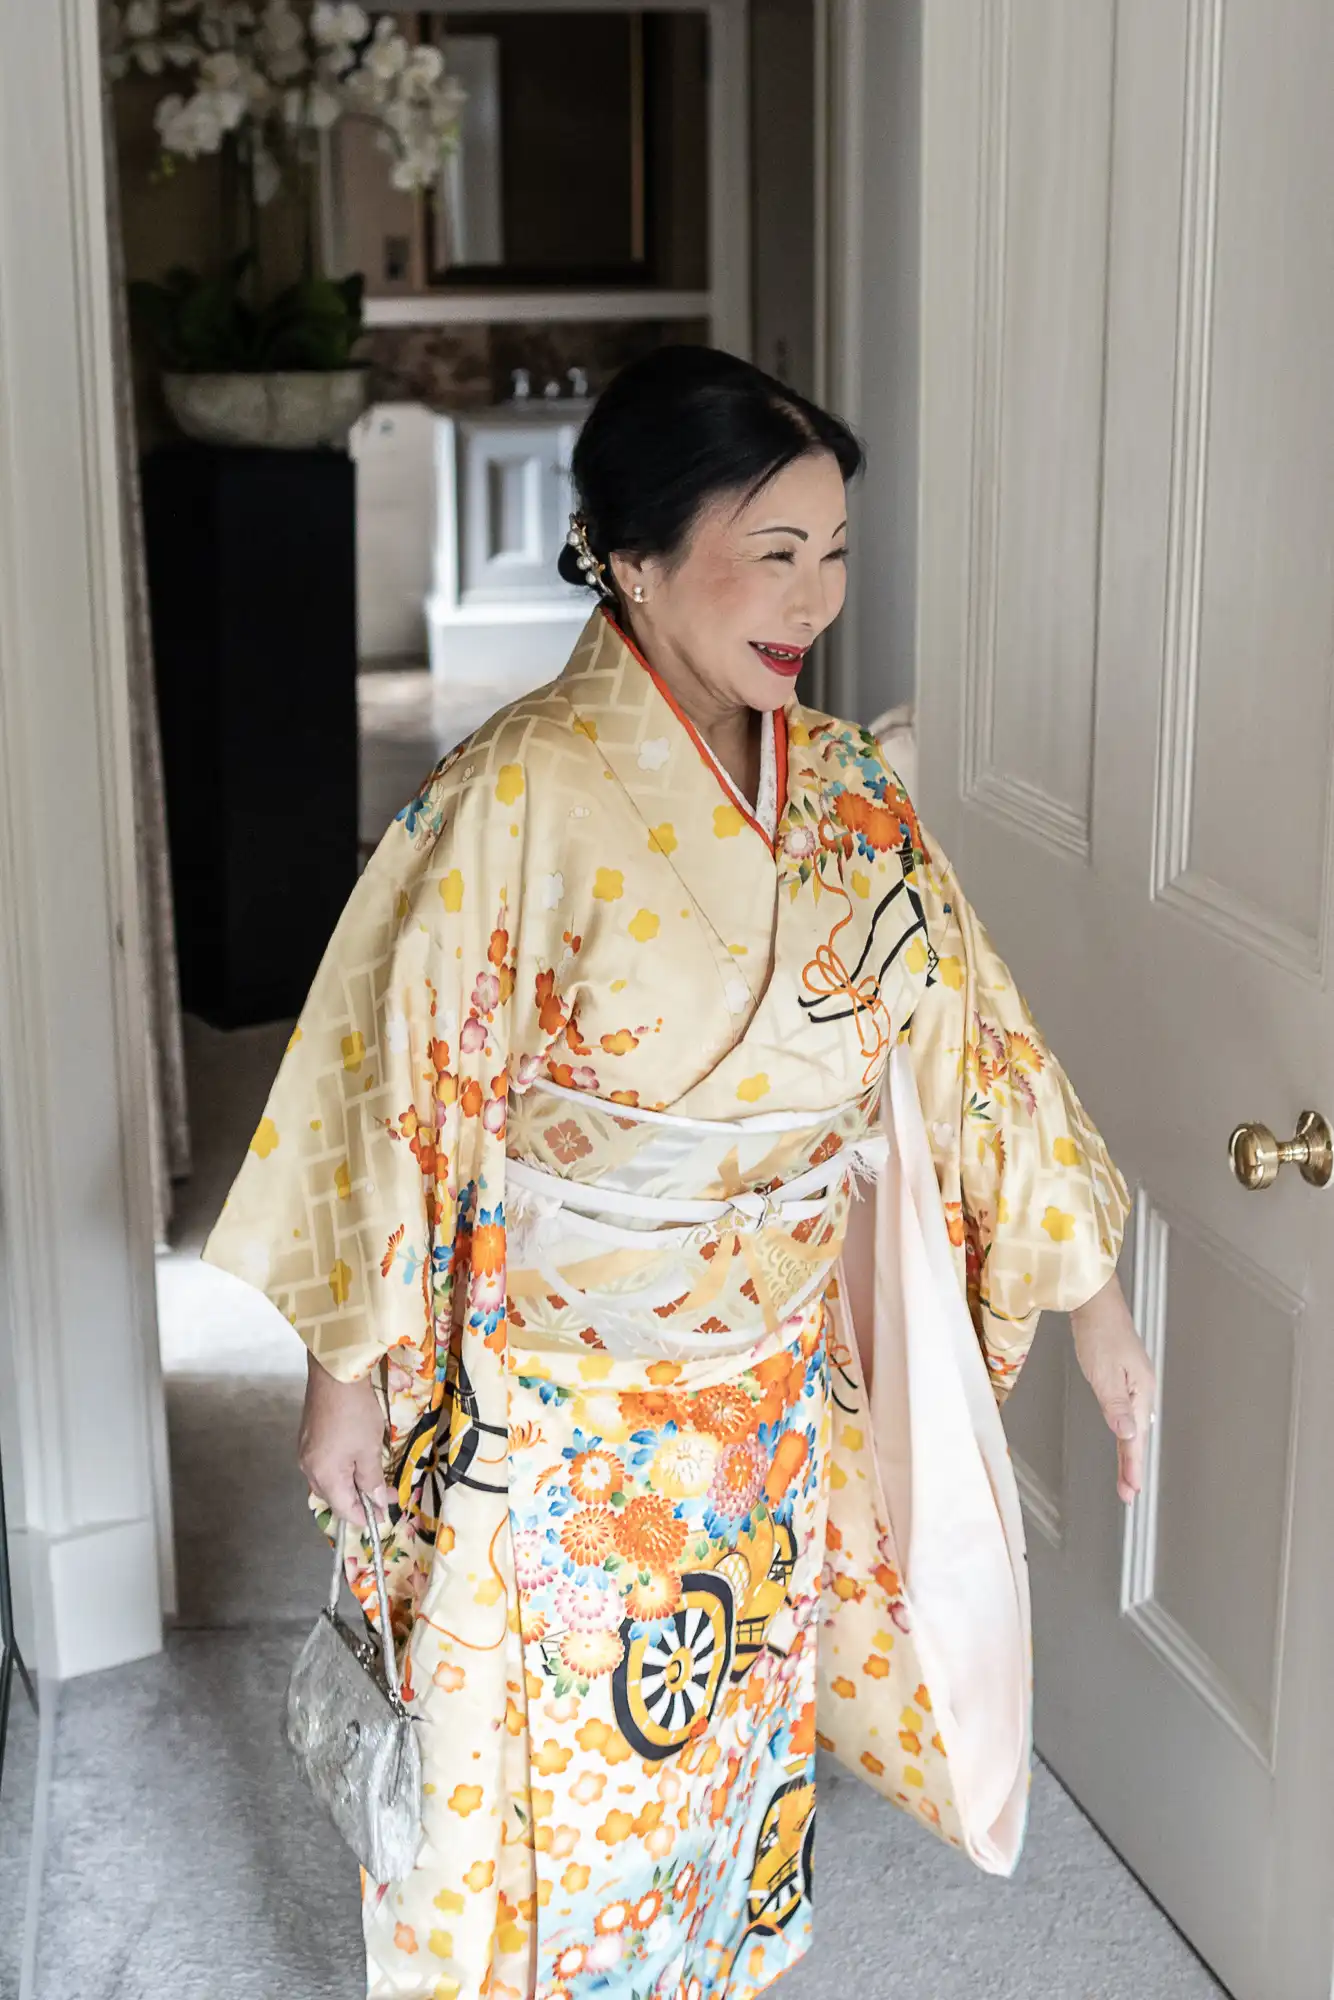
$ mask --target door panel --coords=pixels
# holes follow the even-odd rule
[[[1162,1385],[1144,1493],[1128,1511],[1115,1498],[1113,1443],[1071,1354],[1066,1323],[1045,1325],[1006,1417],[1026,1509],[1035,1604],[1038,1748],[1240,2000],[1329,2000],[1334,1961],[1334,1750],[1328,1662],[1334,1655],[1334,1193],[1308,1186],[1289,1165],[1266,1191],[1243,1191],[1227,1159],[1232,1126],[1256,1118],[1287,1139],[1307,1106],[1334,1120],[1334,1007],[1329,986],[1334,587],[1334,119],[1334,10],[1291,0],[1091,0],[1077,9],[1039,0],[935,0],[926,13],[919,696],[922,806],[1137,1195],[1121,1273]]]

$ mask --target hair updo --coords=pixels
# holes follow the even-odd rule
[[[604,587],[612,590],[611,552],[669,560],[681,551],[701,510],[725,493],[750,498],[795,460],[820,449],[832,453],[846,483],[862,470],[864,450],[848,425],[743,359],[713,348],[681,344],[658,349],[621,370],[599,397],[582,428],[572,456],[573,482],[591,553],[604,565]],[[596,587],[596,580],[579,567],[579,552],[567,543],[557,565],[565,582]]]

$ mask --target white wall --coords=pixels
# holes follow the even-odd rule
[[[137,1000],[137,942],[111,379],[96,0],[0,1],[6,61],[0,66],[0,912],[0,1196],[3,1202],[0,1333],[8,1326],[6,1449],[19,1436],[34,1620],[43,1671],[65,1676],[140,1656],[161,1646],[161,1581],[151,1442],[161,1400],[150,1362],[155,1343],[142,1004]]]
[[[357,468],[357,577],[358,649],[361,660],[411,657],[424,663],[428,652],[426,602],[432,587],[436,526],[435,415],[419,403],[385,403],[369,409],[354,430],[350,443]]]
[[[870,461],[853,513],[854,554],[847,631],[830,700],[840,711],[863,720],[914,696],[916,683],[918,428],[920,393],[919,287],[920,275],[922,0],[828,0],[830,32],[828,114],[829,231],[828,250],[829,332],[825,392],[863,437]]]

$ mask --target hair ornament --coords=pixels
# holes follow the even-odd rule
[[[587,524],[583,516],[576,513],[571,515],[569,529],[566,539],[568,544],[575,552],[577,565],[587,585],[597,591],[600,596],[610,598],[612,593],[606,579],[605,565],[594,555],[589,542]]]

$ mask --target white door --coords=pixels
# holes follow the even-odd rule
[[[1114,1496],[1114,1447],[1058,1322],[1045,1327],[1007,1416],[1027,1506],[1035,1610],[1039,1750],[1238,2000],[1330,2000],[1334,1947],[1334,1199],[1286,1164],[1269,1189],[1245,1192],[1229,1167],[1229,1132],[1248,1119],[1290,1139],[1305,1108],[1334,1120],[1331,835],[1334,758],[1334,6],[1305,0],[933,0],[925,12],[922,514],[919,580],[921,804],[1137,1195],[1121,1274],[1161,1376],[1161,1411],[1144,1493],[1128,1512]]]

